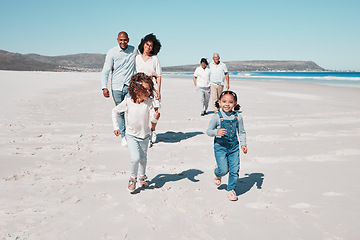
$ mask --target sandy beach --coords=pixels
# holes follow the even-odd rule
[[[215,163],[213,151],[213,139],[204,134],[214,112],[204,117],[200,117],[200,107],[191,76],[187,78],[165,75],[163,79],[161,117],[157,129],[159,142],[149,149],[147,174],[152,183],[148,189],[139,189],[130,195],[126,188],[129,176],[130,164],[128,149],[121,147],[121,141],[112,132],[111,111],[114,106],[113,100],[103,98],[101,90],[101,73],[0,72],[1,129],[0,136],[0,240],[21,239],[158,239],[215,239],[358,239],[360,232],[360,223],[357,218],[360,211],[360,160],[360,90],[355,88],[343,88],[296,82],[249,80],[230,81],[231,90],[237,92],[247,133],[248,155],[241,154],[240,177],[236,191],[240,200],[231,203],[226,196],[225,183],[218,188],[213,184],[213,170]],[[227,177],[222,181],[227,184]]]

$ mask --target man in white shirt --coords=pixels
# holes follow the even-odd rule
[[[102,72],[102,80],[101,78],[102,89],[104,97],[109,98],[110,94],[107,87],[110,73],[111,71],[111,87],[113,99],[116,105],[120,104],[128,93],[127,88],[131,77],[135,72],[135,58],[137,54],[137,50],[134,46],[128,45],[129,40],[127,32],[122,31],[118,35],[117,41],[119,45],[116,46],[108,51],[106,57]],[[121,133],[122,141],[122,146],[127,146],[125,135],[125,124],[124,113],[120,113],[118,117],[119,128]]]
[[[211,97],[213,102],[215,113],[216,113],[220,110],[215,106],[215,102],[219,99],[219,97],[222,92],[224,87],[225,81],[226,79],[226,90],[230,89],[229,88],[229,77],[228,70],[225,63],[220,62],[220,58],[218,53],[214,53],[213,56],[213,60],[214,62],[209,64],[210,72],[210,83]]]

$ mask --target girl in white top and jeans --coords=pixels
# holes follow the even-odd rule
[[[114,129],[114,134],[117,136],[121,135],[117,121],[118,113],[125,112],[126,126],[126,137],[131,158],[131,174],[127,189],[132,193],[136,188],[136,184],[138,172],[140,172],[139,179],[141,187],[145,187],[149,185],[146,179],[147,152],[151,131],[149,125],[149,121],[156,123],[160,117],[160,113],[156,112],[153,107],[153,98],[149,98],[154,95],[154,87],[152,79],[143,73],[137,73],[131,77],[128,89],[131,98],[126,98],[112,110],[112,118]]]
[[[137,73],[141,72],[151,77],[151,79],[155,79],[154,83],[155,91],[154,108],[157,113],[160,107],[161,95],[161,77],[162,71],[159,60],[156,56],[160,50],[161,44],[154,34],[149,34],[142,38],[138,48],[141,54],[137,55],[135,59],[135,68]],[[156,138],[155,129],[157,123],[152,123],[151,132],[151,143],[156,142]]]

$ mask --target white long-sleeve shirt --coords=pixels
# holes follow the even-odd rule
[[[126,134],[141,138],[144,138],[152,132],[149,125],[149,121],[155,123],[158,121],[154,117],[155,111],[153,107],[153,99],[149,98],[145,101],[139,104],[132,102],[131,98],[127,97],[118,105],[112,110],[112,119],[114,130],[119,130],[117,119],[118,119],[118,113],[125,112],[126,130]]]

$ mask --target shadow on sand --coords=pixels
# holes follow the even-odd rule
[[[176,143],[190,138],[201,134],[205,134],[202,132],[190,132],[186,133],[182,132],[176,132],[168,131],[166,132],[157,134],[157,142]]]
[[[199,175],[204,173],[203,171],[196,169],[190,169],[180,173],[172,174],[159,174],[149,181],[149,186],[145,188],[138,188],[131,194],[136,194],[141,192],[143,190],[159,188],[163,187],[167,182],[173,182],[178,181],[183,179],[187,179],[193,182],[197,182],[200,181],[194,178]]]
[[[249,174],[245,174],[245,177],[241,178],[238,179],[238,182],[235,191],[238,196],[241,195],[242,195],[249,191],[255,184],[257,188],[257,189],[261,189],[264,179],[264,174],[262,173],[253,173]],[[219,190],[226,190],[227,186],[226,184],[223,184],[218,187]]]

